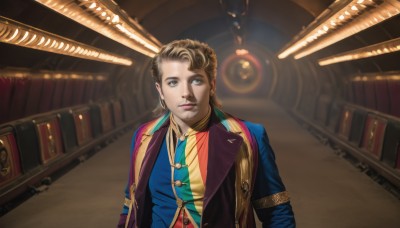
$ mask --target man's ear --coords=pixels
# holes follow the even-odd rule
[[[163,97],[162,89],[160,84],[156,82],[155,85],[158,92],[160,96],[160,98],[164,100],[164,95]]]
[[[213,79],[210,84],[211,88],[211,91],[213,91],[215,95],[216,89],[216,79]]]

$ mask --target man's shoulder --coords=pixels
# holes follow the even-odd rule
[[[226,112],[223,112],[219,111],[225,115],[226,119],[228,119],[240,122],[253,134],[262,134],[265,130],[264,126],[263,125],[259,123],[253,122],[243,119],[239,117]]]
[[[241,120],[246,126],[250,131],[256,134],[259,133],[263,133],[265,130],[264,126],[262,124],[258,123],[245,120]]]
[[[162,127],[164,127],[167,121],[169,116],[167,115],[162,115],[164,116],[157,117],[150,120],[146,122],[140,124],[139,127],[136,128],[135,134],[139,134],[137,133],[143,134],[147,134],[151,135]]]
[[[155,121],[156,121],[157,117],[156,119],[152,119],[145,122],[143,122],[138,125],[137,130],[138,131],[141,129],[148,127],[150,125]]]

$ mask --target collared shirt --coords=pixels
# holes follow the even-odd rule
[[[177,153],[175,163],[174,174],[172,177],[172,171],[168,156],[166,140],[164,140],[150,176],[149,183],[149,187],[153,205],[152,212],[152,227],[168,227],[172,224],[179,224],[199,226],[201,218],[205,187],[204,189],[207,172],[208,148],[208,131],[203,132],[197,132],[192,139],[196,139],[196,149],[189,150],[196,153],[187,154],[187,156]],[[178,140],[176,148],[189,146],[194,143],[189,140]],[[177,200],[182,199],[184,205],[178,205]],[[175,166],[180,165],[179,169]]]
[[[180,133],[178,125],[175,122],[172,114],[170,119],[171,123],[167,134],[163,141],[161,149],[150,177],[149,187],[153,202],[153,227],[160,227],[162,224],[154,224],[158,221],[165,226],[169,224],[174,227],[199,227],[201,222],[201,217],[203,210],[203,203],[207,174],[208,152],[208,124],[211,113],[211,109],[209,109],[207,115],[198,122],[184,134]],[[170,211],[174,211],[172,218],[171,217]],[[164,214],[165,208],[169,211]],[[162,199],[167,196],[169,199]],[[164,203],[171,204],[166,206]],[[158,172],[162,169],[162,173]]]

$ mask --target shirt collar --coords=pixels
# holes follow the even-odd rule
[[[192,135],[205,130],[208,128],[208,124],[210,120],[211,114],[211,107],[209,107],[207,114],[200,120],[194,124],[195,125],[189,127],[188,131],[184,134],[182,134],[182,133],[174,118],[174,116],[171,112],[170,119],[170,126],[173,130],[176,136],[179,138],[182,136],[187,136]]]

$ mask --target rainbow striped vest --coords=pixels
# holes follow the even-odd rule
[[[235,217],[236,227],[246,227],[247,216],[250,208],[250,198],[253,187],[254,179],[255,167],[257,159],[258,150],[257,143],[250,133],[244,122],[214,107],[214,115],[218,118],[220,123],[224,126],[227,131],[238,134],[243,138],[243,143],[242,145],[236,161],[236,177],[235,184],[236,200]],[[131,169],[132,178],[130,188],[130,199],[126,199],[126,201],[129,206],[129,212],[127,218],[129,220],[131,213],[135,213],[133,205],[135,205],[135,199],[134,197],[136,185],[139,181],[139,175],[143,161],[153,134],[169,120],[170,113],[167,113],[162,116],[144,125],[138,129],[135,140],[135,145],[132,154],[132,171]],[[126,226],[130,222],[126,221]]]

